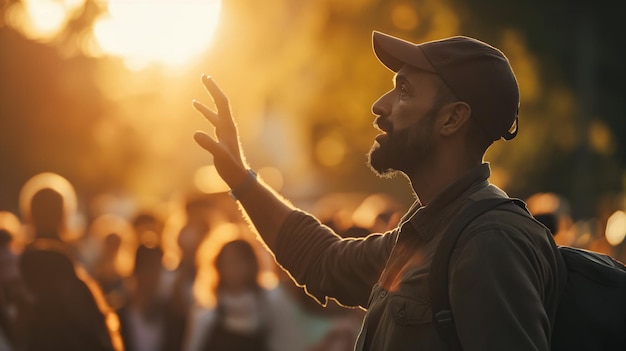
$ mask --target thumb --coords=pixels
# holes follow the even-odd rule
[[[206,133],[201,131],[198,131],[194,133],[194,140],[203,148],[213,154],[216,151],[217,147],[217,142],[207,134]]]

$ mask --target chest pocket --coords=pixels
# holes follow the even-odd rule
[[[386,329],[385,341],[381,344],[373,343],[371,350],[385,350],[404,351],[427,350],[435,351],[448,349],[439,336],[435,328],[432,318],[431,306],[424,301],[403,295],[397,294],[390,294],[386,311],[389,324]]]
[[[428,287],[428,280],[427,267],[420,266],[407,269],[403,275],[397,292],[390,294],[387,309],[390,319],[400,326],[425,324],[432,323],[432,311]]]
[[[424,275],[420,274],[410,274],[409,276],[405,276],[397,291],[388,292],[379,286],[374,289],[371,308],[368,312],[369,318],[376,323],[367,324],[368,318],[366,317],[365,328],[368,333],[366,347],[357,348],[357,350],[386,350],[403,351],[430,350],[435,351],[447,349],[436,330],[432,318],[432,310],[427,292],[428,285]]]
[[[432,323],[432,310],[430,305],[424,301],[417,300],[413,298],[400,295],[394,295],[389,298],[388,312],[390,320],[394,321],[397,326],[406,326],[426,324]]]

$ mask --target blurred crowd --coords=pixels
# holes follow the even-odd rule
[[[352,350],[365,312],[359,309],[341,307],[332,300],[322,306],[306,294],[303,288],[296,286],[256,239],[254,232],[244,220],[236,204],[227,193],[181,195],[164,206],[145,208],[104,197],[80,208],[76,191],[67,179],[56,173],[41,173],[30,179],[21,189],[18,213],[0,209],[0,351],[66,350],[189,351],[211,350],[324,351]],[[341,235],[358,236],[391,229],[400,218],[401,208],[382,195],[360,198],[347,195],[320,201],[314,211]],[[336,211],[332,206],[343,206],[344,211]]]
[[[178,351],[224,350],[279,351],[348,351],[353,349],[364,312],[359,309],[344,308],[332,300],[323,307],[292,282],[288,274],[281,270],[257,240],[232,199],[226,193],[186,195],[166,206],[151,208],[113,205],[102,199],[81,212],[73,185],[59,174],[43,173],[32,177],[22,189],[19,201],[19,214],[0,209],[0,351],[77,350]],[[341,236],[357,237],[394,228],[405,210],[386,195],[332,194],[318,201],[309,209]],[[558,243],[587,248],[609,254],[623,261],[625,253],[621,241],[609,243],[595,226],[604,222],[602,229],[608,229],[607,220],[574,223],[568,215],[567,202],[553,194],[537,194],[527,200],[529,209],[552,230]],[[626,223],[620,226],[623,240]]]

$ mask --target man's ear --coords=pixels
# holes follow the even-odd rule
[[[441,135],[448,136],[455,134],[467,124],[471,114],[471,108],[466,102],[458,101],[443,106],[439,112],[443,122],[442,122],[440,130]]]

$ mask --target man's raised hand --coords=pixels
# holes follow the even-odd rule
[[[217,111],[213,111],[203,104],[195,100],[193,102],[194,108],[202,114],[215,128],[215,138],[209,136],[206,132],[198,131],[194,134],[194,138],[197,143],[213,155],[216,169],[225,182],[232,188],[236,187],[245,178],[247,166],[241,151],[237,127],[232,117],[229,102],[227,97],[213,80],[210,76],[202,75],[202,82],[214,101]]]

